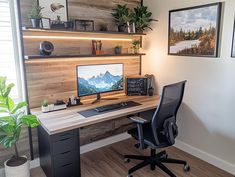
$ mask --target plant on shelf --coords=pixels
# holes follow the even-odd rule
[[[139,52],[140,44],[141,44],[140,40],[134,40],[132,43],[133,47],[132,47],[134,51],[134,54],[138,54]]]
[[[42,107],[41,108],[43,113],[48,112],[49,112],[49,104],[47,99],[44,99],[42,103]]]
[[[35,115],[30,115],[26,114],[26,110],[27,102],[20,102],[16,104],[10,96],[9,97],[11,90],[14,86],[14,84],[6,84],[6,77],[0,77],[0,143],[6,148],[10,148],[14,147],[14,155],[8,160],[4,163],[5,167],[5,177],[30,177],[29,170],[29,164],[26,156],[20,156],[17,145],[21,134],[22,126],[30,127],[33,128],[39,125],[39,123]]]
[[[149,12],[147,7],[142,5],[140,5],[135,8],[134,9],[133,13],[132,17],[133,15],[133,20],[135,24],[136,30],[137,32],[142,33],[143,33],[143,31],[147,29],[147,28],[152,30],[152,27],[151,29],[150,25],[152,21],[158,21],[156,20],[151,18],[152,14],[153,13]]]
[[[115,54],[117,54],[118,55],[122,53],[122,46],[121,45],[117,45],[114,49],[115,50]]]
[[[124,32],[126,28],[128,22],[132,21],[133,16],[132,18],[133,13],[131,13],[130,9],[126,6],[128,5],[120,5],[118,4],[116,9],[114,9],[114,13],[112,13],[113,18],[114,16],[115,22],[118,26],[118,31],[120,32]]]
[[[33,3],[32,8],[29,14],[28,13],[28,17],[32,20],[31,21],[33,28],[40,28],[40,23],[42,18],[42,14],[41,12],[44,7],[39,6],[37,1],[35,0]]]

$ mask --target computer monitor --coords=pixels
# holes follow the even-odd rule
[[[123,89],[123,64],[100,64],[96,65],[83,65],[77,66],[77,83],[78,95],[79,97],[83,96],[94,95],[92,94],[97,94],[97,101],[101,99],[100,95],[101,93],[124,90]]]

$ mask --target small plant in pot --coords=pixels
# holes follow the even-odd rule
[[[6,77],[0,77],[0,143],[6,148],[14,148],[14,155],[8,160],[4,163],[5,167],[5,177],[30,177],[29,167],[29,163],[26,156],[20,156],[19,153],[17,144],[19,140],[21,132],[22,126],[30,127],[33,128],[39,125],[39,123],[35,115],[29,115],[25,113],[27,104],[26,102],[20,102],[15,104],[13,100],[9,95],[11,91],[15,84],[6,84]]]
[[[28,14],[29,19],[30,18],[32,25],[33,28],[40,28],[40,24],[42,20],[40,19],[42,19],[42,15],[41,11],[44,7],[39,6],[37,2],[38,1],[34,1],[33,3],[31,12]]]
[[[140,40],[135,40],[132,42],[134,53],[134,54],[138,54],[139,52],[140,44]]]
[[[117,45],[114,49],[115,50],[115,54],[120,55],[122,52],[122,46],[121,45]]]
[[[126,27],[128,22],[131,21],[132,17],[132,12],[131,14],[129,7],[128,9],[127,5],[120,5],[118,4],[116,9],[114,9],[114,13],[112,13],[112,17],[113,16],[118,27],[118,31],[121,32],[125,32]]]
[[[41,108],[43,113],[49,112],[49,107],[48,100],[46,99],[44,99],[42,103],[42,107]]]
[[[152,31],[152,28],[150,26],[152,21],[158,21],[156,20],[151,18],[152,14],[153,13],[149,12],[147,6],[140,5],[135,8],[134,9],[133,13],[132,17],[133,15],[133,20],[135,24],[136,30],[137,32],[142,33],[147,29],[151,29]]]

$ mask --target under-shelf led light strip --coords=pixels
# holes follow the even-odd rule
[[[81,37],[65,36],[38,36],[24,35],[23,38],[28,39],[58,39],[73,40],[99,40],[114,41],[132,41],[132,39],[124,38],[108,38],[92,37]]]

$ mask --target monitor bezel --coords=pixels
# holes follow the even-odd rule
[[[111,63],[109,64],[93,64],[77,65],[76,68],[76,72],[77,88],[77,95],[78,97],[82,97],[94,95],[105,93],[113,92],[118,91],[123,91],[125,86],[124,85],[124,63]],[[78,74],[78,67],[87,66],[103,65],[119,65],[117,64],[121,65],[120,64],[122,65],[122,70],[123,84],[123,88],[121,89],[107,91],[94,93],[83,95],[79,95],[79,89]]]

